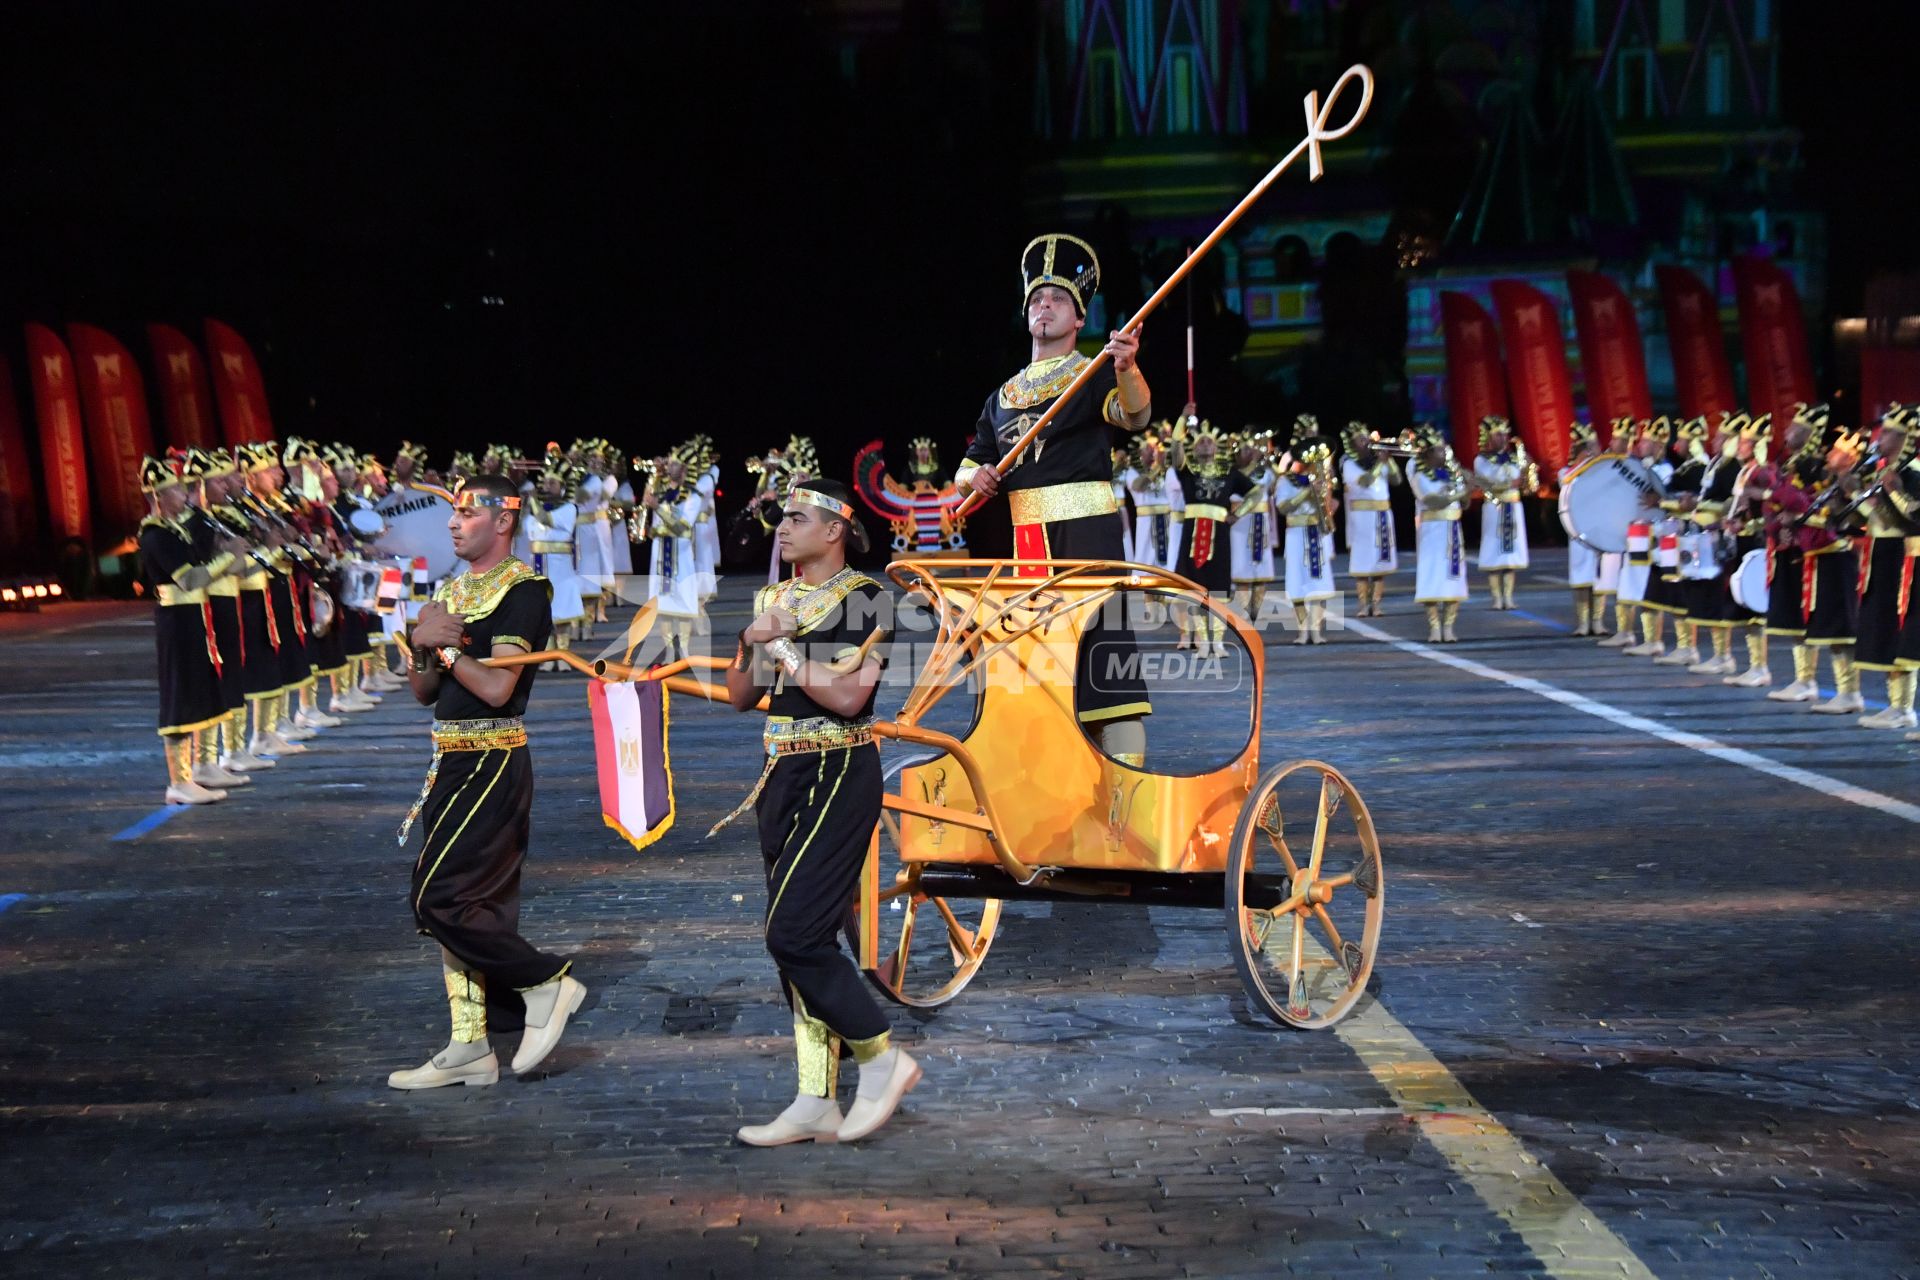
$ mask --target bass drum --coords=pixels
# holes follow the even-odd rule
[[[1764,616],[1769,611],[1770,591],[1768,580],[1767,552],[1762,549],[1753,549],[1744,555],[1731,577],[1730,584],[1731,593],[1736,603],[1751,613]]]
[[[1622,553],[1628,549],[1628,526],[1645,519],[1647,511],[1666,495],[1660,478],[1639,460],[1623,454],[1603,453],[1583,462],[1570,473],[1562,487],[1558,504],[1561,521],[1569,536],[1602,553]]]
[[[372,508],[386,527],[369,549],[380,558],[426,559],[430,582],[452,576],[458,566],[449,525],[454,509],[450,492],[434,486],[410,485],[393,489]]]

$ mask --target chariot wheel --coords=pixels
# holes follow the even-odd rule
[[[1326,1029],[1348,1014],[1364,993],[1377,955],[1383,911],[1384,884],[1378,840],[1369,811],[1352,783],[1341,772],[1320,761],[1296,760],[1269,770],[1250,793],[1234,830],[1226,875],[1225,910],[1230,953],[1248,995],[1272,1020],[1298,1029]]]
[[[892,812],[883,812],[876,836],[879,848],[878,916],[871,926],[877,931],[877,966],[863,971],[870,982],[890,1000],[914,1008],[934,1008],[953,1000],[976,975],[996,935],[1003,904],[1000,899],[946,899],[927,895],[919,887],[921,866],[902,862],[898,849],[898,827]],[[849,912],[845,929],[856,956],[860,954],[860,915],[857,903]]]

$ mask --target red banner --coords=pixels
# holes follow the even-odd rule
[[[270,440],[275,436],[268,412],[264,383],[256,360],[246,341],[229,326],[210,318],[204,322],[213,386],[223,425],[225,440],[229,445]]]
[[[1443,290],[1441,300],[1449,405],[1454,450],[1459,457],[1470,463],[1478,449],[1478,425],[1485,416],[1508,416],[1508,405],[1497,330],[1492,318],[1476,300],[1464,293]]]
[[[72,359],[61,339],[46,326],[30,323],[25,326],[29,378],[37,415],[52,534],[59,540],[78,539],[92,547],[92,528],[87,485],[84,437]]]
[[[1603,445],[1609,445],[1611,424],[1617,418],[1647,419],[1653,416],[1642,338],[1632,302],[1615,281],[1596,273],[1570,269],[1567,273],[1591,421]]]
[[[213,420],[213,407],[205,366],[192,342],[176,328],[161,324],[149,324],[148,331],[155,372],[159,382],[162,417],[169,443],[180,448],[217,446],[220,439]]]
[[[146,512],[146,500],[140,489],[140,463],[154,448],[143,381],[132,354],[113,335],[91,325],[69,324],[68,332],[86,424],[96,510],[115,538],[134,534]]]
[[[1514,408],[1514,423],[1520,437],[1540,467],[1543,476],[1554,477],[1570,456],[1570,429],[1575,415],[1564,338],[1554,300],[1537,288],[1516,280],[1495,280],[1491,288],[1506,348],[1509,389]]]
[[[1741,257],[1734,261],[1736,293],[1747,376],[1748,400],[1751,413],[1773,413],[1776,439],[1783,435],[1796,403],[1813,403],[1817,400],[1801,303],[1792,278],[1775,263],[1761,258]]]
[[[1662,265],[1655,268],[1668,327],[1670,349],[1674,367],[1677,404],[1681,418],[1706,417],[1713,421],[1721,411],[1732,412],[1738,408],[1715,296],[1694,273],[1682,267]]]
[[[24,433],[15,398],[10,368],[4,357],[0,355],[0,545],[6,548],[0,555],[9,560],[24,561],[36,548],[39,532],[38,509]]]

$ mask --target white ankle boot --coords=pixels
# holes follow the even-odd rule
[[[242,774],[230,772],[218,765],[203,763],[195,766],[192,775],[193,782],[209,789],[224,789],[248,785],[251,780]]]
[[[1751,667],[1743,674],[1727,676],[1722,682],[1733,686],[1751,688],[1765,688],[1770,682],[1770,671],[1765,667]]]
[[[1766,696],[1771,700],[1785,702],[1813,702],[1818,696],[1818,688],[1813,682],[1796,680],[1783,688],[1771,691]]]

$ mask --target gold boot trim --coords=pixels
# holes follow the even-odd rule
[[[477,1043],[487,1039],[487,1020],[484,976],[475,972],[443,967],[443,977],[449,1001],[453,1041],[461,1043]]]
[[[822,1022],[809,1015],[796,990],[793,995],[795,1047],[798,1071],[798,1092],[805,1095],[828,1098],[835,1097],[837,1089],[839,1038]]]
[[[890,1032],[883,1032],[876,1036],[862,1040],[848,1039],[846,1043],[856,1061],[863,1064],[872,1061],[890,1049]]]

